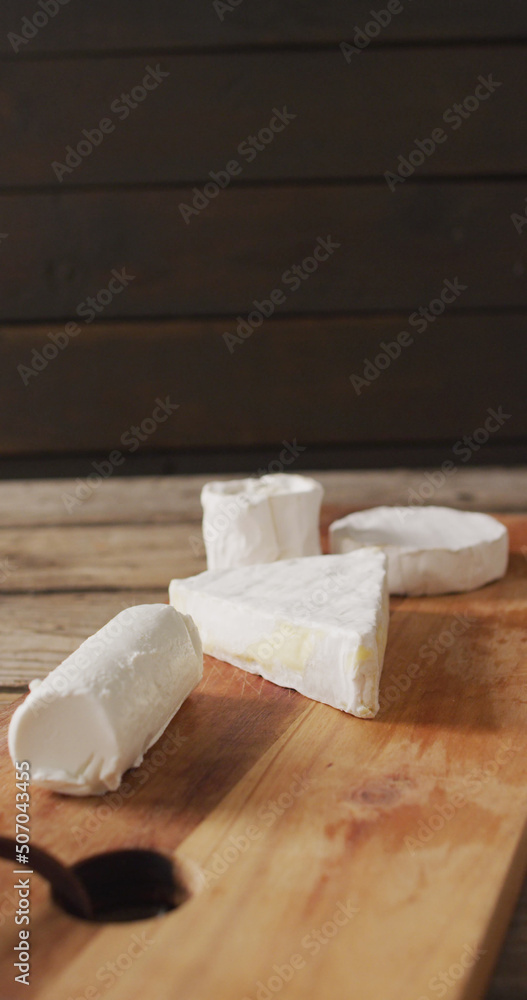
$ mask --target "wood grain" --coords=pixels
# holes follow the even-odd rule
[[[89,525],[85,526],[0,529],[0,539],[7,562],[0,578],[0,592],[15,594],[27,592],[160,589],[166,588],[173,575],[188,576],[202,571],[206,567],[201,532],[197,525],[152,525],[132,524],[128,525]],[[510,515],[502,519],[513,528],[522,522]],[[343,509],[335,507],[328,512],[330,518],[339,516]]]
[[[0,693],[0,703],[10,705],[19,699],[20,693],[16,690],[2,690]]]
[[[305,962],[280,988],[284,998],[349,998],[350,963],[354,982],[363,1000],[432,996],[429,982],[452,968],[452,1000],[476,1000],[484,989],[527,858],[524,757],[527,746],[524,649],[527,563],[517,554],[506,579],[473,594],[394,601],[381,695],[384,707],[375,723],[359,721],[262,681],[209,659],[205,680],[172,723],[171,734],[189,739],[156,770],[153,751],[146,758],[148,781],[138,771],[129,778],[134,793],[111,804],[109,812],[97,812],[104,800],[74,800],[35,790],[32,801],[33,838],[70,860],[118,845],[148,845],[176,855],[194,888],[193,900],[169,916],[149,924],[85,927],[58,912],[34,879],[33,926],[33,987],[25,995],[47,1000],[81,996],[98,984],[97,972],[126,952],[133,931],[146,931],[152,943],[103,992],[114,1000],[140,1000],[155,986],[156,998],[218,996],[225,1000],[257,996],[257,989],[299,953]],[[18,996],[10,980],[14,929],[7,920],[1,946],[5,1000]],[[10,766],[3,752],[0,803],[7,820],[10,815]],[[279,815],[269,806],[290,789],[297,773],[305,780],[306,789],[290,794]],[[358,908],[338,930],[332,919],[339,905]],[[245,850],[229,851],[233,843],[244,844],[249,826],[259,833]],[[515,549],[527,541],[525,519],[513,538]],[[480,961],[463,969],[471,948],[484,951]],[[2,867],[0,889],[9,894],[12,876]],[[447,639],[455,623],[466,622],[453,645]],[[310,943],[315,932],[323,937],[318,950]],[[55,941],[61,940],[59,966]],[[428,654],[440,643],[436,659]]]
[[[143,768],[129,774],[130,795],[78,801],[34,790],[32,836],[70,861],[113,845],[147,844],[176,855],[195,897],[179,911],[160,921],[95,929],[66,917],[50,904],[44,885],[35,877],[32,890],[33,986],[24,993],[40,1000],[95,1000],[98,994],[122,1000],[142,999],[156,984],[156,996],[255,998],[257,986],[298,951],[307,963],[281,989],[283,996],[321,999],[331,983],[332,996],[348,998],[350,960],[356,980],[367,969],[360,996],[402,1000],[427,994],[429,979],[459,962],[466,945],[482,943],[484,959],[452,984],[452,1000],[479,1000],[516,894],[527,845],[518,840],[527,805],[523,789],[525,729],[525,605],[527,600],[526,519],[508,517],[513,553],[507,579],[468,595],[392,601],[391,627],[382,687],[383,708],[377,722],[367,725],[207,658],[205,680],[173,722],[162,759],[149,753]],[[60,531],[80,547],[76,574],[88,560],[89,575],[104,574],[113,557],[115,520],[130,534],[124,550],[135,549],[133,534],[149,526],[135,521],[142,513],[164,531],[195,530],[200,476],[189,480],[106,482],[90,515],[86,501],[73,528],[59,527],[66,517],[60,495],[65,483],[0,484],[0,520],[5,526],[19,517],[29,553],[32,518],[48,520],[54,555]],[[162,599],[163,591],[145,590],[152,566],[143,556],[131,576],[136,591],[5,595],[0,626],[7,652],[2,675],[19,684],[66,653],[125,603]],[[417,474],[398,469],[392,473],[320,473],[328,492],[322,525],[356,505],[397,499]],[[518,749],[421,848],[413,856],[403,843],[448,804],[455,790],[466,790],[470,769],[490,761],[504,734],[511,734]],[[522,470],[506,472],[463,469],[457,487],[446,487],[450,502],[496,498],[522,504]],[[522,1000],[522,910],[487,1000]],[[22,995],[12,986],[12,876],[0,868],[2,1000]],[[302,943],[305,935],[328,927],[337,904],[349,900],[360,910],[312,956]],[[307,770],[308,787],[275,819],[267,807],[290,787],[293,772]],[[12,824],[11,768],[2,749],[0,807],[4,831]],[[215,878],[221,859],[254,822],[261,835]],[[132,931],[152,940],[128,969]],[[67,580],[66,541],[57,551]],[[450,645],[450,631],[462,621],[466,626]],[[205,966],[201,956],[212,948],[216,961]],[[46,529],[34,528],[40,551]],[[0,710],[4,727],[13,708]],[[412,662],[410,689],[404,679]]]
[[[24,688],[33,677],[43,677],[75,649],[83,640],[103,626],[109,619],[125,608],[140,603],[167,603],[167,587],[152,590],[132,589],[100,592],[87,590],[56,593],[5,594],[0,604],[0,685]],[[520,621],[527,588],[523,579],[523,564],[525,556],[512,556],[508,580],[502,584],[501,591],[507,598],[510,615],[514,612]],[[494,598],[491,591],[484,589],[479,597],[466,597],[466,606],[483,616],[492,612]],[[514,539],[514,527],[523,524],[523,519],[506,518],[506,522]],[[323,519],[324,528],[332,519],[334,508],[326,508]],[[427,606],[433,610],[433,602]],[[338,515],[344,510],[340,506]]]
[[[517,95],[527,88],[525,50],[522,46],[497,46],[379,49],[345,61],[340,49],[213,55],[165,56],[148,61],[146,56],[65,61],[58,75],[55,61],[12,61],[2,68],[0,100],[11,108],[4,132],[5,154],[0,165],[0,185],[13,187],[153,183],[203,184],[235,158],[241,167],[234,181],[383,177],[385,170],[397,170],[399,154],[407,155],[417,139],[426,139],[439,126],[449,138],[425,159],[415,176],[471,176],[524,174],[527,125],[517,110]],[[496,87],[469,121],[444,122],[443,114],[474,91],[491,70]],[[276,108],[286,108],[294,117],[261,151],[240,146],[243,140],[268,126]],[[167,77],[133,109],[126,108],[118,96],[141,84],[147,66],[158,66]],[[97,146],[75,169],[54,172],[52,165],[65,163],[66,149],[85,139],[83,128],[94,135]],[[216,94],[228,95],[229,109],[218,128]],[[99,142],[93,131],[106,116],[114,129]],[[314,95],[311,84],[313,74],[325,83]],[[31,106],[30,123],[24,111]]]
[[[53,20],[16,54],[18,59],[30,58],[34,53],[70,52],[144,49],[175,50],[209,46],[220,49],[235,45],[338,44],[341,39],[351,37],[355,23],[363,25],[371,18],[371,0],[327,0],[323,7],[314,0],[290,0],[286,6],[274,0],[261,4],[242,3],[218,16],[210,0],[180,0],[176,7],[168,0],[154,0],[146,7],[138,0],[113,0],[110,7],[71,5]],[[384,29],[382,37],[388,41],[413,40],[527,38],[527,19],[524,6],[516,0],[504,0],[498,7],[490,0],[482,0],[476,7],[468,0],[438,8],[434,0],[421,0],[419,6],[402,4],[404,11]],[[29,13],[22,0],[6,0],[3,12],[4,30],[0,36],[0,52],[13,56],[13,50],[7,37],[9,31],[19,32],[22,15]]]
[[[117,477],[104,479],[84,502],[66,510],[63,498],[64,494],[73,495],[78,482],[74,479],[38,480],[30,484],[25,480],[11,480],[0,482],[0,527],[33,527],[86,524],[177,523],[189,525],[201,521],[201,508],[199,496],[202,485],[209,480],[207,476],[141,477],[127,478],[126,485]],[[513,470],[508,472],[508,485],[518,497],[523,488],[523,470]],[[503,494],[504,501],[508,489]]]
[[[167,599],[166,588],[151,590],[89,592],[85,591],[55,594],[37,593],[12,596],[3,595],[0,605],[0,685],[22,688],[34,677],[43,677],[79,646],[82,641],[99,629],[111,618],[124,609],[136,604],[151,603],[165,603]]]
[[[244,474],[223,474],[214,475],[164,476],[140,476],[124,479],[117,477],[106,479],[83,503],[66,512],[62,498],[64,493],[73,493],[76,480],[9,480],[0,482],[0,527],[33,527],[88,524],[183,523],[189,526],[201,523],[200,491],[205,483],[215,479],[238,478]],[[390,469],[390,470],[316,471],[311,472],[324,486],[323,521],[333,515],[333,508],[349,511],[377,505],[407,503],[409,490],[418,489],[426,469]],[[525,467],[500,467],[472,468],[465,466],[437,489],[436,499],[440,504],[465,509],[512,512],[524,512],[527,493],[527,471]],[[245,475],[253,476],[257,470],[248,468]]]
[[[50,832],[58,818],[66,841],[63,857],[72,861],[81,854],[92,854],[106,849],[110,839],[125,846],[151,846],[170,854],[176,845],[216,804],[229,788],[239,780],[304,706],[290,691],[272,686],[266,697],[261,697],[261,686],[247,684],[243,675],[233,677],[231,668],[209,661],[203,682],[188,700],[166,733],[160,755],[147,759],[130,777],[132,781],[111,799],[92,799],[89,813],[85,808],[87,802],[56,796],[45,796],[39,805],[33,795],[33,836],[54,851],[59,848]],[[83,935],[68,935],[67,926],[73,922],[57,911],[46,916],[38,905],[40,899],[48,911],[49,905],[42,886],[35,880],[34,906],[37,990],[29,992],[37,997],[49,981],[56,992],[56,1000],[66,1000],[67,993],[62,994],[57,958],[38,929],[43,921],[61,942],[61,966],[74,945],[82,941],[81,953],[95,934],[88,924]],[[12,991],[10,961],[5,962],[5,947],[11,935],[10,921],[5,927],[0,948],[0,979],[3,989],[2,1000],[20,995]],[[151,930],[151,925],[126,926],[127,946],[134,931]],[[238,733],[238,750],[234,750],[228,737],[234,726]],[[3,877],[7,866],[2,866],[0,881],[3,901],[12,895],[4,887]],[[197,781],[191,775],[204,761],[206,756],[208,763]],[[171,786],[168,795],[165,782],[167,766],[171,773]],[[2,768],[5,778],[12,770],[3,757]],[[166,824],[166,817],[172,817],[176,823]],[[106,958],[112,958],[113,942]],[[217,715],[221,699],[221,719]],[[86,980],[81,990],[92,984]]]
[[[0,536],[8,567],[0,577],[0,591],[14,593],[61,590],[109,590],[165,588],[176,570],[185,576],[201,571],[205,565],[198,528],[190,525],[139,525],[94,526],[62,528],[2,529]]]
[[[0,374],[0,392],[7,412],[17,413],[17,419],[1,423],[0,446],[4,455],[120,451],[118,472],[126,472],[136,453],[165,449],[270,447],[272,459],[278,459],[285,440],[297,440],[303,450],[299,459],[309,458],[309,445],[397,445],[408,440],[415,447],[433,442],[445,449],[444,459],[460,460],[450,452],[456,441],[483,425],[489,407],[503,406],[509,416],[485,446],[497,451],[508,443],[527,439],[527,415],[524,403],[524,373],[527,357],[524,314],[444,314],[422,334],[408,324],[410,310],[405,314],[373,316],[270,318],[251,337],[236,344],[230,354],[222,334],[236,331],[237,319],[124,322],[101,323],[86,329],[40,372],[31,374],[34,359],[52,345],[48,336],[61,331],[58,324],[0,327],[0,344],[4,361]],[[180,407],[152,430],[151,419],[158,399],[167,397]],[[142,442],[128,431],[146,420],[151,424]],[[414,338],[404,350],[394,341],[403,330]],[[401,355],[381,371],[387,360],[385,344]],[[98,469],[87,456],[84,465],[85,478]],[[151,498],[144,514],[149,515],[156,498]],[[325,360],[320,363],[320,346],[323,339]],[[441,290],[442,276],[430,296]],[[366,367],[377,358],[380,366]]]
[[[178,205],[192,201],[192,189],[111,190],[0,196],[2,228],[13,236],[3,257],[0,281],[3,320],[75,319],[77,306],[107,287],[113,269],[123,269],[134,278],[105,308],[103,317],[244,316],[277,287],[287,296],[278,311],[291,314],[400,310],[409,313],[440,295],[445,277],[467,286],[453,308],[488,307],[513,309],[527,306],[527,289],[517,265],[520,241],[509,216],[525,203],[523,182],[432,182],[405,184],[392,194],[386,184],[317,184],[227,188],[186,226]],[[329,237],[340,245],[297,290],[286,272],[312,254],[318,239]],[[82,319],[80,337],[91,337]]]

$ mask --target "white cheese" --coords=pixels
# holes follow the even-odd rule
[[[202,490],[201,499],[203,510],[203,532],[209,570],[224,569],[297,557],[320,554],[319,517],[323,488],[316,480],[306,476],[277,473],[256,478],[206,483]]]
[[[389,614],[385,555],[378,549],[369,548],[346,556],[316,556],[227,570],[209,571],[188,579],[174,579],[170,585],[170,601],[179,611],[192,615],[200,632],[205,652],[283,686],[291,687],[309,697],[361,717],[373,717],[379,709],[378,692],[386,640]]]
[[[330,546],[332,553],[347,553],[365,546],[377,545],[383,548],[388,558],[388,582],[390,594],[425,595],[469,591],[501,577],[506,573],[508,558],[508,533],[506,528],[491,516],[442,507],[428,506],[390,507],[384,506],[354,513],[334,522],[329,528]]]
[[[192,620],[179,614],[170,605],[152,604],[132,607],[123,611],[88,639],[41,682],[32,682],[29,695],[16,710],[10,722],[8,738],[9,751],[13,762],[27,760],[30,764],[32,781],[57,791],[77,796],[99,794],[118,788],[123,772],[140,764],[145,752],[161,735],[173,716],[202,677],[203,657],[199,635]]]

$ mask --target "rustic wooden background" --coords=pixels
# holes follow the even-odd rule
[[[0,164],[0,400],[0,474],[18,460],[104,455],[117,446],[124,431],[151,415],[157,397],[171,396],[181,408],[143,442],[140,454],[185,455],[273,452],[283,439],[302,441],[316,464],[348,464],[417,463],[482,425],[488,408],[502,406],[511,417],[472,461],[526,460],[527,420],[524,397],[527,232],[518,233],[510,217],[526,210],[527,119],[523,111],[527,77],[527,6],[519,0],[402,1],[402,9],[362,52],[346,61],[339,45],[371,20],[372,0],[291,0],[286,4],[242,0],[221,15],[210,0],[122,0],[67,3],[15,51],[10,36],[41,8],[24,0],[5,0],[0,17],[0,110],[2,149]],[[393,364],[358,397],[348,379],[408,324],[408,315],[440,294],[444,278],[458,279],[468,288]],[[310,254],[318,237],[330,234],[341,246],[231,356],[221,336],[281,283],[281,273]],[[148,65],[169,74],[124,121],[109,113],[116,128],[60,183],[51,166],[106,116],[114,100],[140,83]],[[383,174],[439,126],[449,138],[392,193]],[[25,386],[19,369],[71,320],[78,320],[82,332]],[[186,225],[179,208],[235,157],[243,171]],[[275,108],[285,106],[297,117],[248,163],[236,152],[241,140],[267,126]],[[114,267],[135,276],[89,326],[75,315],[78,305],[107,285]],[[441,118],[447,109],[474,92],[479,75],[502,84],[455,132]]]

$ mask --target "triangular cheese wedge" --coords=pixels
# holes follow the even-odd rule
[[[314,556],[202,573],[190,578],[172,580],[169,591],[171,604],[180,612],[191,615],[198,628],[205,652],[250,672],[359,717],[374,717],[379,707],[378,691],[386,642],[389,611],[385,554],[379,548],[364,548],[346,555]]]

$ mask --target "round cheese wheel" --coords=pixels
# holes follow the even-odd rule
[[[494,518],[488,515],[434,506],[418,506],[396,507],[383,506],[354,513],[332,523],[329,530],[331,552],[337,554],[366,546],[378,546],[384,549],[388,558],[388,584],[390,593],[405,595],[424,595],[470,591],[501,577],[506,573],[508,558],[508,533],[506,528]]]

